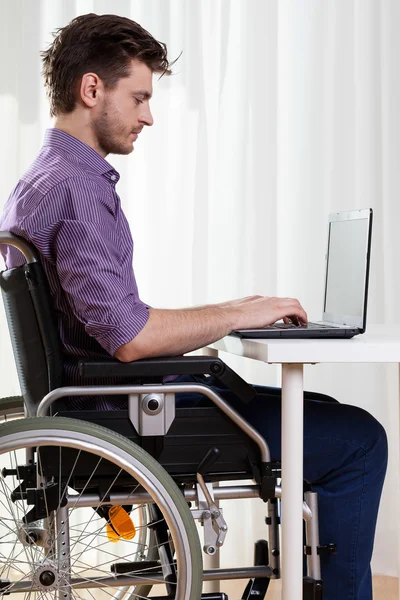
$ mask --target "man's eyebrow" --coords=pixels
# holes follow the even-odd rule
[[[149,99],[153,96],[152,95],[149,91],[142,89],[140,89],[133,92],[133,95],[140,95],[144,97],[144,99]]]

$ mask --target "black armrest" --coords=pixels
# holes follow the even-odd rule
[[[256,395],[254,388],[250,385],[220,359],[207,356],[181,356],[177,357],[168,357],[138,360],[130,363],[124,363],[114,359],[103,361],[79,361],[79,370],[82,377],[92,377],[145,378],[186,374],[197,375],[210,374],[232,391],[235,395],[245,403],[249,403]]]

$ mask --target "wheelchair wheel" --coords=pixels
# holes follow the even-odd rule
[[[131,598],[146,596],[151,586],[156,586],[156,595],[183,600],[197,600],[201,597],[202,577],[202,560],[199,539],[192,516],[182,493],[168,474],[149,454],[125,438],[105,428],[90,423],[67,418],[41,417],[11,421],[0,426],[0,463],[2,470],[0,481],[0,594],[21,594],[28,600],[55,598],[59,600],[89,600],[123,597],[126,590]],[[122,506],[128,516],[128,527],[117,526],[109,515],[117,506]]]
[[[18,396],[11,396],[13,397],[0,398],[0,424],[5,422],[10,419],[15,418],[20,418],[24,416],[24,402],[22,397]]]

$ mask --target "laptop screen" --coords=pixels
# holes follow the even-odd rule
[[[337,324],[342,324],[364,328],[364,318],[366,310],[366,303],[370,241],[370,235],[372,212],[368,209],[347,212],[330,215],[328,244],[324,309],[323,320]]]

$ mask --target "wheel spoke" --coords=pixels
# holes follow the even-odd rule
[[[109,494],[113,486],[118,478],[121,474],[122,473],[122,469],[120,469],[118,473],[104,494],[102,500],[101,498],[101,502],[104,502],[105,499]],[[95,513],[94,511],[89,521],[85,526],[82,532],[82,536],[84,534],[88,526],[89,526],[93,519]],[[72,553],[75,546],[79,543],[80,539],[79,537],[78,539],[74,544],[71,549],[71,553]],[[74,567],[72,563],[71,568]]]

